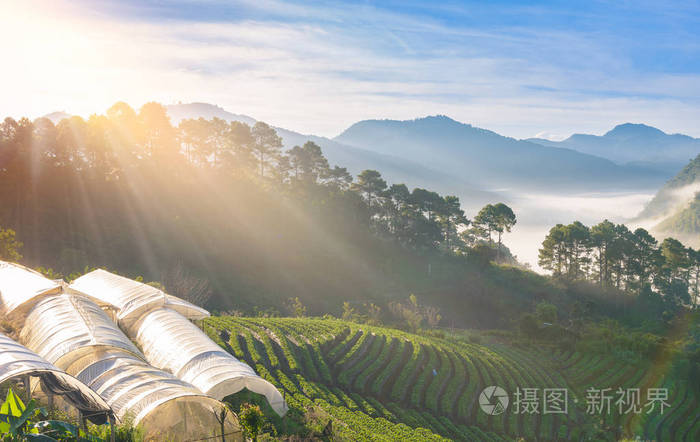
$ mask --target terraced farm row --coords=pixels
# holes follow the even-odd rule
[[[348,428],[349,439],[363,439],[358,432],[360,427],[375,435],[371,438],[397,440],[395,426],[402,425],[402,440],[411,434],[422,440],[429,435],[457,440],[514,440],[518,435],[534,441],[537,435],[543,440],[567,439],[570,429],[580,423],[566,415],[557,416],[538,414],[524,415],[507,412],[494,417],[481,412],[477,398],[486,385],[499,385],[512,392],[517,387],[561,387],[562,378],[552,375],[535,361],[505,349],[419,336],[391,329],[373,327],[335,320],[280,318],[246,318],[220,317],[207,320],[204,324],[205,330],[224,347],[253,366],[258,372],[283,390],[291,407],[303,409],[315,403],[339,421],[333,428]],[[583,413],[573,413],[574,418],[583,419]],[[377,431],[377,426],[385,426],[387,431]]]
[[[318,406],[332,418],[334,432],[347,440],[515,440],[520,437],[530,440],[593,440],[640,436],[647,439],[689,441],[700,440],[697,398],[680,384],[674,384],[668,378],[656,379],[646,367],[628,364],[611,358],[572,352],[547,353],[520,349],[497,343],[475,344],[464,341],[424,337],[395,330],[329,319],[215,317],[204,321],[203,327],[211,337],[283,391],[291,408],[302,411]],[[657,408],[650,413],[632,414],[618,413],[615,403],[611,403],[611,413],[592,415],[586,412],[586,391],[589,387],[618,389],[668,386],[670,407],[661,414]],[[516,413],[512,407],[516,388],[567,388],[569,392],[568,414],[525,413]],[[489,416],[479,408],[478,396],[489,385],[500,385],[510,394],[511,404],[504,414]]]
[[[671,373],[661,372],[653,365],[644,365],[630,364],[616,358],[584,354],[570,351],[556,354],[552,359],[556,370],[563,375],[579,399],[585,400],[586,390],[592,387],[596,389],[609,389],[609,394],[613,396],[610,405],[610,413],[602,414],[601,428],[609,430],[617,437],[639,437],[645,440],[674,441],[685,441],[690,442],[700,440],[700,402],[698,397],[688,385],[672,378]],[[667,407],[662,411],[658,403],[653,409],[647,406],[647,390],[656,388],[668,390]],[[639,388],[639,414],[629,410],[630,404],[638,401],[630,400],[623,404],[616,404],[619,388],[623,391]]]

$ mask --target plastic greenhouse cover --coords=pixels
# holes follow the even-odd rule
[[[138,349],[94,302],[82,295],[53,295],[39,301],[28,315],[26,324],[20,335],[28,346],[66,371],[97,392],[114,411],[120,421],[129,413],[137,424],[152,412],[158,411],[160,404],[186,397],[191,402],[196,397],[204,404],[200,408],[201,413],[209,413],[215,400],[207,397],[192,385],[146,363]]]
[[[20,334],[20,340],[31,349],[40,354],[49,361],[64,369],[69,362],[63,359],[75,359],[87,352],[94,352],[96,347],[101,346],[119,348],[142,357],[140,352],[132,342],[100,308],[96,303],[82,296],[64,294],[50,296],[40,300],[28,314],[25,325]]]
[[[18,313],[27,309],[30,301],[34,301],[43,295],[60,293],[62,289],[61,283],[50,280],[39,273],[17,264],[0,261],[0,311],[8,316]]]
[[[42,385],[53,394],[60,395],[73,406],[87,415],[97,413],[112,413],[111,409],[104,399],[79,380],[67,374],[35,353],[4,335],[0,333],[0,383],[15,377],[26,376],[39,377],[42,381]],[[96,419],[92,421],[101,422]]]
[[[121,349],[106,349],[96,353],[85,354],[81,360],[77,360],[66,370],[76,373],[76,377],[101,395],[114,410],[118,418],[123,421],[129,417],[135,425],[143,424],[147,440],[179,440],[194,439],[203,435],[214,435],[220,426],[216,416],[225,407],[222,403],[205,395],[193,386],[164,371],[154,368],[139,358]],[[225,432],[237,431],[238,427],[234,417],[229,414],[225,424]]]
[[[166,372],[153,367],[137,357],[127,352],[115,349],[109,353],[105,353],[103,359],[93,359],[91,364],[87,365],[79,362],[72,367],[68,367],[68,371],[72,372],[77,367],[83,366],[80,372],[76,373],[76,377],[93,389],[110,404],[119,418],[123,419],[127,413],[132,414],[135,425],[165,402],[185,397],[197,397],[207,404],[213,399],[205,397],[198,389]]]
[[[147,314],[126,332],[135,340],[142,350],[148,362],[157,367],[169,371],[183,380],[192,384],[208,395],[220,400],[245,388],[251,391],[264,395],[274,410],[282,416],[287,412],[287,406],[281,394],[273,385],[256,374],[254,370],[245,363],[240,361],[222,349],[197,327],[179,313],[169,309],[158,309]]]
[[[179,312],[189,319],[198,320],[209,316],[209,312],[184,300],[168,295],[155,287],[114,274],[104,270],[98,269],[75,280],[69,287],[74,290],[113,306],[118,309],[116,318],[121,326],[128,328],[144,314],[157,308],[167,307]]]

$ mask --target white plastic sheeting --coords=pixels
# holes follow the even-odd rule
[[[96,270],[78,279],[68,287],[61,281],[52,281],[33,271],[18,265],[0,261],[0,312],[22,328],[20,337],[30,350],[6,338],[31,356],[24,364],[10,358],[18,352],[0,347],[0,379],[28,373],[27,365],[42,363],[46,374],[42,379],[56,390],[64,389],[74,396],[74,401],[98,399],[101,407],[112,410],[119,419],[130,416],[135,424],[143,423],[149,437],[178,440],[217,435],[221,427],[215,415],[223,410],[223,404],[218,400],[246,388],[266,396],[274,410],[282,416],[288,409],[281,395],[273,385],[261,378],[246,364],[236,359],[220,348],[190,321],[208,317],[209,313],[205,310],[148,285],[101,270]],[[224,422],[225,430],[233,435],[233,440],[242,438],[235,417],[231,415]],[[131,339],[144,346],[145,356],[134,344]]]
[[[9,317],[13,317],[26,312],[33,302],[46,295],[60,293],[62,289],[61,283],[48,279],[39,273],[17,264],[0,261],[0,312]]]
[[[181,379],[192,384],[208,395],[218,399],[237,393],[245,388],[265,396],[273,409],[282,417],[288,408],[281,394],[272,384],[257,375],[251,367],[232,356],[216,344],[197,327],[180,314],[164,307],[150,312],[126,331],[142,349],[147,361],[156,367],[169,371]]]
[[[99,347],[119,348],[141,357],[141,353],[132,342],[100,308],[97,304],[82,296],[65,294],[46,297],[38,302],[27,316],[26,323],[20,334],[20,339],[25,345],[45,358],[50,362],[64,369],[74,360],[80,358],[83,354],[93,352]]]
[[[0,383],[16,377],[26,376],[37,377],[42,380],[42,385],[54,394],[62,395],[65,400],[85,414],[106,413],[112,414],[111,408],[104,399],[83,383],[66,373],[35,353],[4,335],[0,333]]]
[[[220,426],[215,416],[225,407],[218,401],[207,396],[190,384],[150,365],[135,355],[120,349],[103,349],[97,352],[85,354],[81,359],[75,361],[66,370],[75,373],[76,377],[98,393],[112,408],[119,419],[123,421],[129,417],[135,425],[143,425],[149,438],[179,440],[183,440],[220,434]],[[229,416],[225,424],[225,432],[235,432],[238,426],[233,416]]]
[[[113,306],[117,309],[116,319],[121,327],[128,328],[146,313],[157,308],[167,307],[179,312],[189,319],[197,320],[210,316],[207,311],[183,300],[166,294],[157,288],[99,269],[77,279],[70,285],[71,289]]]
[[[82,382],[97,393],[111,407],[118,419],[124,420],[128,413],[136,426],[149,417],[148,432],[173,439],[185,438],[179,432],[187,429],[172,430],[184,420],[190,421],[187,427],[193,435],[200,435],[212,428],[217,428],[215,413],[223,407],[219,401],[205,395],[192,385],[148,364],[141,353],[129,339],[92,300],[80,295],[63,294],[46,297],[38,302],[27,316],[27,321],[20,335],[27,346]],[[230,419],[227,425],[230,429],[237,427]],[[176,414],[183,411],[193,415]],[[177,406],[169,402],[183,403]]]

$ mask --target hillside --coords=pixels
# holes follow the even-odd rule
[[[390,182],[404,182],[413,187],[433,188],[440,192],[452,192],[459,189],[465,203],[471,205],[481,205],[498,198],[494,193],[485,191],[466,179],[460,174],[451,174],[441,170],[427,167],[420,162],[406,156],[386,154],[367,149],[362,146],[351,146],[320,136],[299,133],[285,128],[274,127],[278,134],[282,139],[285,149],[290,149],[296,145],[300,146],[310,140],[320,146],[331,164],[337,164],[347,168],[351,174],[356,175],[363,170],[368,169],[380,170]],[[215,117],[228,121],[239,121],[253,126],[257,120],[249,116],[231,113],[216,105],[205,103],[191,103],[187,104],[176,104],[165,106],[174,125],[187,118],[201,118],[210,119]]]
[[[585,134],[575,134],[565,140],[557,142],[553,141],[533,138],[528,140],[542,145],[572,149],[584,153],[606,158],[619,164],[632,164],[643,165],[663,171],[670,175],[676,173],[687,161],[700,153],[700,139],[680,134],[668,134],[656,128],[642,124],[625,123],[617,126],[601,136]]]
[[[697,247],[698,243],[698,236],[700,229],[700,154],[695,159],[691,160],[681,171],[664,185],[638,216],[638,220],[644,221],[651,220],[654,226],[653,230],[665,235],[672,235],[689,241]]]
[[[527,440],[614,440],[623,435],[667,441],[696,440],[700,437],[700,418],[693,412],[700,405],[697,395],[682,382],[658,374],[663,365],[629,361],[609,353],[603,354],[537,346],[518,348],[488,337],[483,341],[459,336],[429,337],[333,319],[277,318],[237,318],[228,316],[208,318],[202,325],[209,335],[230,352],[249,363],[261,375],[284,391],[291,410],[287,422],[275,422],[281,434],[301,430],[291,420],[304,421],[303,415],[314,415],[321,429],[330,421],[334,437],[345,440],[428,440],[503,441],[523,437]],[[669,407],[662,415],[658,409],[649,413],[627,414],[613,410],[601,418],[587,413],[586,388],[598,388],[669,387]],[[518,414],[513,411],[513,392],[518,388],[568,388],[569,395],[568,414]],[[503,414],[491,416],[480,410],[478,398],[481,391],[488,385],[502,386],[510,395],[511,403]]]
[[[406,157],[430,167],[453,175],[464,176],[489,188],[512,187],[521,190],[535,189],[552,191],[583,190],[590,191],[614,188],[619,189],[641,189],[658,186],[663,181],[663,173],[640,166],[620,166],[606,159],[568,149],[561,149],[501,136],[497,133],[458,122],[445,116],[434,116],[408,121],[384,120],[369,120],[356,123],[333,140],[349,145],[358,146],[385,154]]]

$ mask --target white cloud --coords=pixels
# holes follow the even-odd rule
[[[119,99],[137,106],[151,100],[166,102],[208,101],[234,112],[245,113],[277,125],[309,133],[333,136],[357,120],[369,118],[409,119],[428,114],[442,114],[521,139],[530,136],[545,124],[551,137],[576,131],[602,133],[621,121],[643,121],[668,131],[700,136],[695,116],[700,112],[700,103],[677,97],[700,97],[698,75],[655,75],[634,73],[626,63],[579,34],[540,30],[506,29],[502,32],[450,28],[435,22],[387,13],[372,7],[342,13],[339,9],[303,8],[271,2],[256,5],[300,17],[327,18],[291,23],[252,20],[233,23],[190,22],[174,20],[152,22],[114,17],[78,9],[70,3],[31,2],[0,6],[0,39],[19,43],[6,46],[4,57],[13,68],[2,71],[8,86],[0,99],[0,114],[36,116],[59,109],[80,114],[101,112]],[[608,96],[595,91],[618,91]]]

